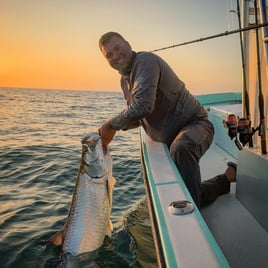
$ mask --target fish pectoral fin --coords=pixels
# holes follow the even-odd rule
[[[111,220],[109,220],[106,228],[106,233],[105,234],[110,237],[111,237],[111,233],[113,229],[113,225]]]
[[[107,189],[108,197],[111,208],[112,206],[112,196],[113,188],[116,182],[116,179],[114,177],[110,177],[112,178],[108,180]]]
[[[53,244],[58,246],[62,245],[63,241],[63,231],[61,231],[63,230],[59,231],[46,241],[46,244]]]
[[[112,186],[114,186],[116,182],[116,180],[113,176],[112,178]]]

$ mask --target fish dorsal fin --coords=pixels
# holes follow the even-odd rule
[[[49,243],[59,246],[61,246],[63,242],[63,231],[61,231],[63,230],[59,231],[46,241],[46,244],[51,244]]]

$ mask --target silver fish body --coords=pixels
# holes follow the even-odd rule
[[[105,235],[111,235],[112,227],[110,217],[112,206],[112,192],[115,181],[112,175],[112,162],[108,148],[103,149],[100,136],[96,133],[92,133],[85,136],[82,140],[82,156],[80,168],[78,174],[71,205],[68,217],[66,221],[64,229],[62,233],[62,249],[64,253],[70,252],[73,255],[77,255],[82,253],[94,251],[101,247],[104,240]]]

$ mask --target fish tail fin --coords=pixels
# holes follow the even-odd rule
[[[47,240],[45,244],[47,245],[48,244],[53,244],[58,246],[62,245],[63,241],[63,231],[61,231],[63,230],[59,231]]]

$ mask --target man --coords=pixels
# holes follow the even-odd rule
[[[118,115],[104,123],[99,130],[104,145],[110,144],[117,130],[127,130],[142,125],[147,133],[153,140],[165,143],[169,146],[171,155],[193,199],[198,207],[206,201],[213,195],[213,200],[220,194],[228,192],[228,185],[230,191],[230,182],[226,175],[210,182],[207,188],[206,184],[201,186],[201,177],[200,173],[199,160],[209,147],[212,142],[214,133],[213,125],[208,119],[207,113],[203,106],[193,97],[185,87],[185,85],[177,76],[165,61],[155,54],[147,52],[134,52],[128,42],[119,34],[115,32],[108,32],[101,37],[99,41],[99,46],[102,53],[112,68],[118,70],[121,75],[121,86],[128,106]]]

